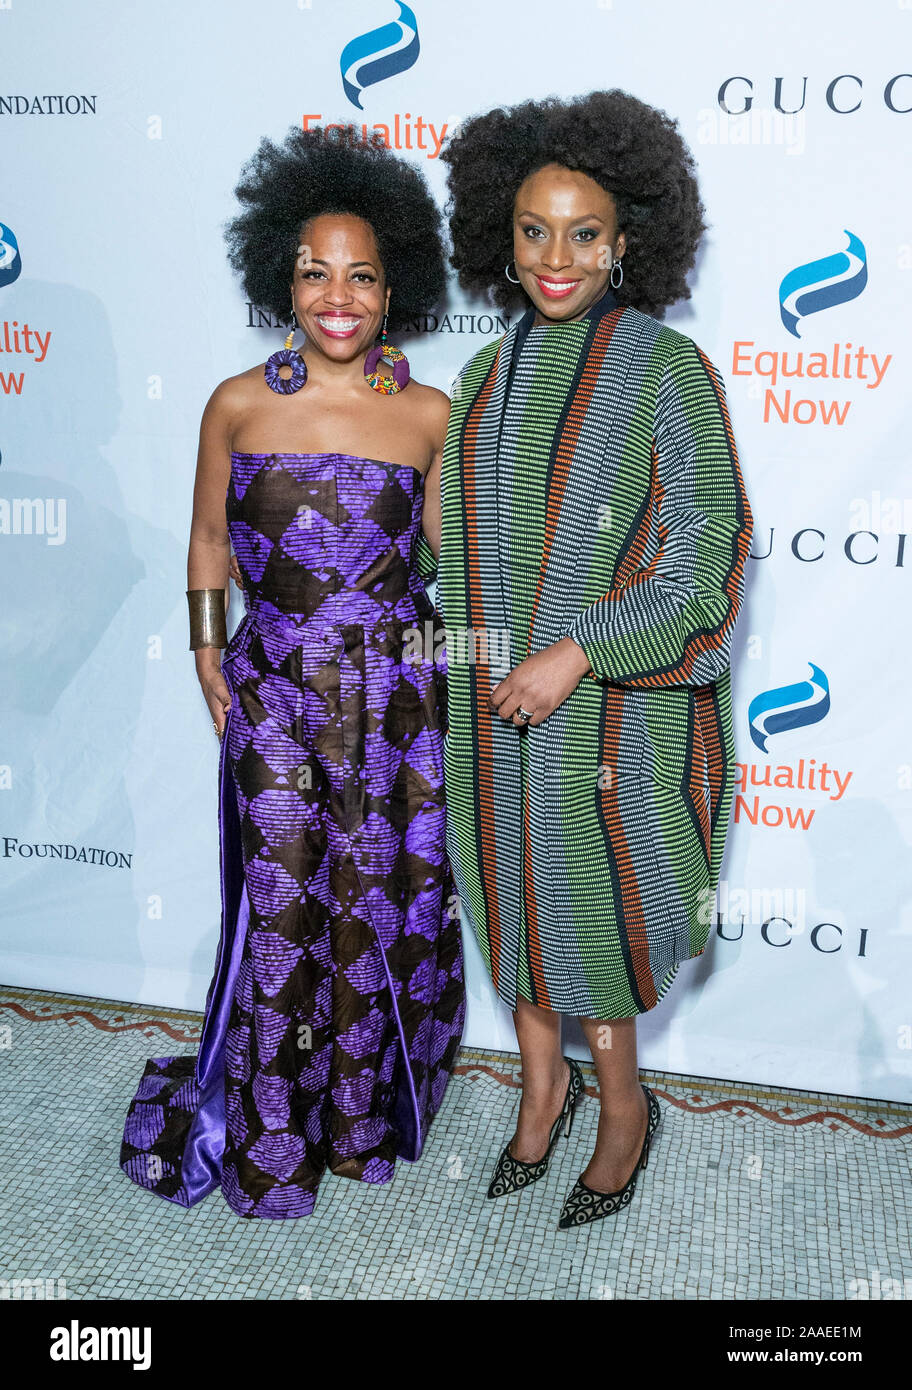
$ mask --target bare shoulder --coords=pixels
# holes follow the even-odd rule
[[[412,400],[413,407],[427,420],[428,426],[436,432],[442,427],[445,431],[451,407],[450,397],[442,390],[413,380],[409,381],[409,390],[415,388],[416,394]]]
[[[225,379],[217,385],[211,394],[205,408],[205,416],[209,419],[230,423],[253,402],[255,389],[262,380],[262,364]]]

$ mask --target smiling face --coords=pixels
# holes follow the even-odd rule
[[[586,174],[552,162],[528,176],[517,191],[513,216],[515,272],[537,311],[534,322],[571,320],[580,317],[607,290],[613,258],[624,256],[625,235],[617,230],[617,211],[612,195]]]
[[[291,289],[298,321],[310,344],[335,361],[350,361],[371,348],[380,330],[390,297],[373,230],[367,221],[353,215],[326,213],[314,218],[303,225]]]

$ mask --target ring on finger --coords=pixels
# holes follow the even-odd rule
[[[532,713],[527,711],[520,705],[515,712],[523,722],[527,722],[532,718]]]

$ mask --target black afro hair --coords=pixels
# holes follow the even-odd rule
[[[522,288],[508,281],[503,268],[513,259],[513,212],[515,196],[525,177],[551,162],[586,173],[611,194],[617,207],[618,227],[626,235],[622,285],[615,293],[619,302],[660,317],[673,302],[691,298],[686,280],[706,225],[692,157],[672,118],[621,90],[612,89],[564,100],[553,96],[476,116],[460,125],[439,156],[447,163],[452,259],[462,287],[472,293],[492,292],[495,304],[505,309],[530,303]]]
[[[418,169],[392,153],[379,138],[366,142],[350,127],[300,129],[293,126],[281,145],[264,136],[255,154],[244,165],[234,194],[245,209],[224,225],[229,262],[242,278],[248,299],[283,322],[290,321],[290,290],[303,222],[324,213],[347,213],[363,218],[373,228],[387,284],[391,287],[388,327],[393,332],[406,327],[438,302],[446,288],[446,264],[440,209]]]

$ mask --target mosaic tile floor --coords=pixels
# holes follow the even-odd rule
[[[18,1297],[16,1281],[40,1281],[70,1299],[547,1299],[806,1300],[912,1296],[912,1107],[642,1071],[663,1105],[664,1119],[634,1200],[619,1216],[567,1233],[555,1227],[560,1204],[591,1151],[598,1114],[594,1098],[581,1105],[570,1142],[561,1142],[547,1176],[528,1191],[494,1203],[483,1198],[493,1163],[512,1127],[520,1081],[514,1056],[465,1050],[419,1164],[400,1163],[394,1182],[378,1188],[326,1175],[314,1215],[295,1222],[245,1221],[234,1216],[217,1190],[189,1212],[135,1187],[118,1169],[123,1116],[148,1057],[194,1050],[200,1015],[0,987],[0,1163],[4,1196],[0,1234],[0,1294]],[[584,1067],[590,1097],[594,1096],[594,1072]]]

